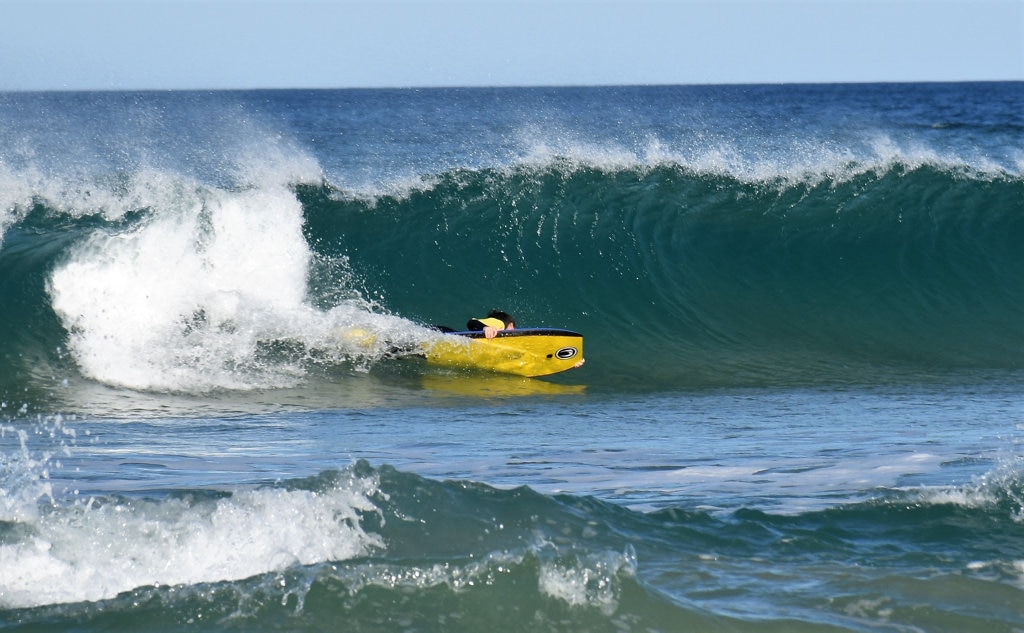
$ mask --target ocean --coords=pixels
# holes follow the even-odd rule
[[[12,631],[725,631],[1020,632],[1024,623],[1024,83],[953,83],[552,88],[1,93],[0,108],[0,629]],[[493,308],[513,313],[519,326],[566,328],[584,334],[584,367],[539,380],[429,366],[414,351]]]

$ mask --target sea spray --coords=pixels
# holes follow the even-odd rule
[[[67,424],[70,420],[61,414],[29,416],[27,407],[22,407],[10,418],[0,424],[0,523],[30,521],[38,518],[41,508],[56,503],[54,486],[50,475],[52,469],[62,467],[61,459],[70,456],[77,441],[77,430]],[[0,406],[0,412],[6,407]]]
[[[149,217],[130,227],[113,231],[97,231],[74,250],[52,275],[48,287],[55,310],[69,333],[68,347],[85,375],[103,383],[139,389],[201,392],[219,388],[242,389],[290,386],[303,377],[302,354],[266,362],[260,355],[264,346],[293,341],[304,350],[313,346],[342,362],[348,356],[380,354],[375,338],[365,350],[345,346],[347,340],[334,334],[356,326],[379,330],[389,317],[372,315],[368,303],[355,298],[326,311],[315,308],[306,300],[311,254],[302,234],[302,210],[293,194],[282,188],[239,192],[203,191],[176,207],[154,210]]]

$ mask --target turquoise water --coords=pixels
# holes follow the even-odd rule
[[[1012,631],[1024,626],[1024,492],[1021,444],[1024,320],[1023,88],[1012,84],[12,94],[0,96],[0,547],[0,626],[13,630],[697,630]],[[494,306],[514,312],[520,324],[569,328],[585,334],[586,366],[543,381],[450,371],[393,353],[439,336],[425,324],[461,322]],[[344,336],[353,328],[373,333],[372,344]]]

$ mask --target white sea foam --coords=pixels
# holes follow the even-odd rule
[[[51,511],[31,522],[31,535],[0,545],[0,606],[11,608],[108,599],[126,591],[145,586],[179,585],[238,580],[297,566],[349,559],[385,547],[381,538],[361,527],[362,514],[378,512],[373,500],[379,482],[372,478],[352,478],[325,491],[289,490],[270,488],[243,491],[215,500],[193,498],[96,502],[91,500]]]
[[[379,356],[386,338],[393,340],[416,326],[395,317],[372,313],[371,305],[357,297],[329,311],[314,309],[307,299],[307,282],[312,255],[302,232],[303,211],[294,194],[284,185],[229,191],[200,187],[175,199],[160,192],[150,192],[160,205],[149,218],[123,233],[98,232],[75,250],[52,274],[48,288],[53,307],[69,333],[69,348],[84,374],[103,383],[140,389],[200,392],[215,389],[245,389],[288,386],[303,378],[301,359],[293,355],[268,360],[260,355],[261,346],[283,343],[302,349],[319,348],[342,359],[350,355]],[[364,333],[355,338],[336,337],[355,328]]]
[[[539,588],[542,593],[577,607],[584,606],[596,608],[609,616],[617,610],[619,598],[619,575],[631,575],[635,574],[636,554],[630,546],[623,554],[605,553],[588,557],[570,564],[563,564],[555,562],[546,562],[541,565],[539,572]]]
[[[610,616],[618,609],[623,578],[635,576],[637,562],[635,552],[630,545],[622,552],[603,551],[577,555],[560,556],[556,546],[542,539],[523,551],[496,551],[464,564],[443,563],[426,566],[413,566],[377,564],[346,568],[338,574],[350,592],[356,593],[369,586],[377,586],[389,589],[423,589],[431,587],[444,586],[456,592],[471,590],[473,587],[494,585],[498,579],[519,569],[532,567],[527,560],[537,559],[537,589],[544,595],[573,607],[597,609]]]
[[[998,504],[1006,504],[1010,511],[1010,518],[1019,523],[1024,523],[1024,492],[1021,485],[1024,480],[1024,459],[1020,456],[1003,456],[990,471],[966,484],[958,486],[923,488],[915,491],[922,503],[941,505],[947,504],[971,508],[981,508],[992,507]]]

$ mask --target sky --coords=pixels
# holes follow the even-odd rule
[[[0,0],[0,91],[51,90],[210,89],[681,84],[1024,80],[1024,0]]]

